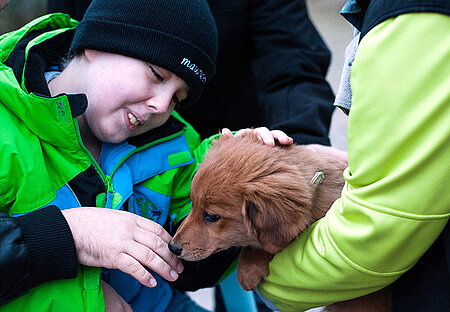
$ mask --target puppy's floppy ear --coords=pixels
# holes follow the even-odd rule
[[[246,199],[243,204],[242,212],[247,229],[255,236],[265,251],[271,254],[277,254],[293,240],[300,232],[306,228],[309,217],[307,216],[299,217],[298,213],[291,214],[292,210],[286,208],[281,200],[276,203],[263,198]]]

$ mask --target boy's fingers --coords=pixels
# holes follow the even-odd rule
[[[140,244],[136,242],[133,242],[126,251],[126,253],[139,263],[155,272],[165,279],[169,281],[175,281],[178,277],[178,272],[161,257],[159,250],[155,251],[151,249],[144,245]],[[167,246],[164,248],[168,250]]]
[[[126,254],[121,254],[117,260],[117,268],[123,272],[129,274],[138,280],[142,285],[149,287],[155,287],[157,284],[156,279],[152,276],[150,272],[143,267],[138,261],[131,256]]]
[[[143,217],[135,215],[132,216],[136,216],[136,222],[139,228],[144,229],[142,230],[147,231],[153,233],[159,237],[165,242],[168,244],[172,238],[168,232],[160,225],[157,223]]]
[[[151,251],[158,255],[158,256],[174,270],[178,273],[181,273],[183,270],[183,266],[181,260],[169,250],[167,241],[166,242],[156,235],[143,231],[136,231],[134,234],[134,239],[136,243],[147,249],[142,251],[144,253]],[[141,261],[148,261],[149,255],[145,255],[143,259],[137,259],[146,266],[150,265],[146,262]]]

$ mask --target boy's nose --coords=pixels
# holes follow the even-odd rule
[[[148,100],[146,105],[156,113],[166,113],[170,106],[172,101],[172,96],[168,96],[160,95],[161,96],[154,97]]]

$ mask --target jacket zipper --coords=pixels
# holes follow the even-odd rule
[[[107,175],[105,176],[106,180],[106,202],[105,207],[108,208],[112,208],[113,206],[113,200],[115,191],[114,190],[111,176]]]

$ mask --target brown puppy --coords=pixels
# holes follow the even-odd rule
[[[268,274],[268,262],[310,225],[325,215],[332,204],[339,196],[344,184],[342,173],[346,167],[345,163],[322,154],[315,153],[304,146],[272,147],[262,144],[255,133],[250,133],[240,137],[221,137],[213,143],[193,179],[191,187],[192,210],[177,231],[168,247],[183,259],[191,261],[201,260],[216,252],[235,246],[244,246],[239,257],[237,271],[238,281],[244,290],[255,289]]]

